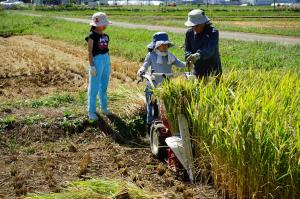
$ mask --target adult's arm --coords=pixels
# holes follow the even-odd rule
[[[200,50],[201,49],[197,50],[197,53],[199,53],[202,59],[205,60],[211,58],[214,54],[218,47],[219,37],[219,32],[217,30],[213,30],[211,34],[210,35],[209,41],[208,43],[208,47],[204,49]]]
[[[189,31],[187,31],[185,37],[185,59],[191,55],[192,53],[192,49],[191,44]]]

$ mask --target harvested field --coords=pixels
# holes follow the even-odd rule
[[[192,185],[183,181],[168,170],[165,164],[160,162],[152,156],[146,141],[139,137],[143,133],[144,126],[140,115],[144,115],[144,106],[140,99],[136,100],[124,97],[133,91],[119,86],[136,87],[135,74],[138,64],[121,58],[112,57],[112,64],[113,72],[110,84],[111,100],[111,109],[115,114],[110,117],[101,116],[98,123],[90,123],[85,117],[85,100],[78,99],[82,93],[85,97],[87,78],[85,66],[87,65],[85,48],[70,45],[63,42],[40,38],[35,36],[17,36],[6,38],[0,38],[0,68],[1,102],[12,104],[7,108],[0,107],[0,198],[23,198],[28,193],[39,193],[60,192],[64,190],[68,182],[93,178],[110,179],[121,179],[134,184],[150,193],[152,198],[215,198],[215,192],[211,186],[199,184]],[[14,106],[13,101],[26,101],[25,105]],[[136,118],[127,118],[131,114]],[[42,100],[49,101],[46,105]],[[50,100],[55,100],[54,106]],[[124,114],[128,120],[124,119]]]
[[[53,48],[48,40],[42,40],[36,37],[27,36],[21,37],[0,38],[0,57],[1,61],[0,66],[0,77],[1,97],[10,98],[14,98],[17,96],[26,98],[27,97],[32,97],[36,95],[43,95],[54,91],[63,90],[76,90],[80,88],[84,88],[86,84],[85,62],[80,55],[80,51],[67,45],[57,42],[57,48]],[[71,54],[67,52],[74,52]]]
[[[88,63],[86,59],[86,49],[67,44],[63,42],[50,40],[32,36],[15,36],[17,37],[0,38],[0,99],[6,99],[35,97],[59,91],[74,91],[86,89],[87,81],[87,67]],[[136,76],[135,71],[139,64],[135,63],[129,62],[121,58],[112,57],[112,66],[113,72],[112,77],[120,80],[123,82],[132,82]]]

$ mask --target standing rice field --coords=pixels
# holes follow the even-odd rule
[[[164,84],[161,90],[157,91],[166,107],[169,117],[173,122],[172,126],[176,128],[176,119],[178,114],[182,113],[188,118],[194,142],[197,161],[196,165],[201,172],[201,176],[207,179],[212,178],[216,188],[221,190],[223,196],[233,198],[298,198],[300,194],[299,190],[300,184],[300,74],[298,69],[289,71],[282,70],[264,71],[255,70],[245,71],[238,70],[226,74],[217,86],[213,80],[208,83],[200,82],[190,82],[180,79]]]

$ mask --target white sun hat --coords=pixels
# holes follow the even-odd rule
[[[185,26],[191,27],[194,26],[201,24],[204,24],[209,22],[210,20],[205,14],[203,10],[197,9],[195,9],[191,11],[188,14],[188,19],[185,23]]]
[[[99,26],[106,26],[112,23],[109,20],[108,22],[107,15],[105,13],[101,12],[96,12],[98,13],[93,14],[90,24],[92,26],[98,27]]]

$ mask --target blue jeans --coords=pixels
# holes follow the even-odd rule
[[[110,58],[108,53],[104,54],[100,54],[96,56],[93,58],[94,64],[96,68],[96,76],[92,77],[90,73],[89,76],[88,97],[88,112],[95,113],[96,113],[96,104],[97,94],[99,94],[101,111],[106,112],[108,111],[108,105],[107,90],[110,74],[111,67],[110,64]]]
[[[153,106],[151,106],[151,99],[152,93],[151,91],[147,91],[146,89],[145,93],[146,97],[146,104],[147,116],[146,121],[149,126],[152,123],[153,119]]]

